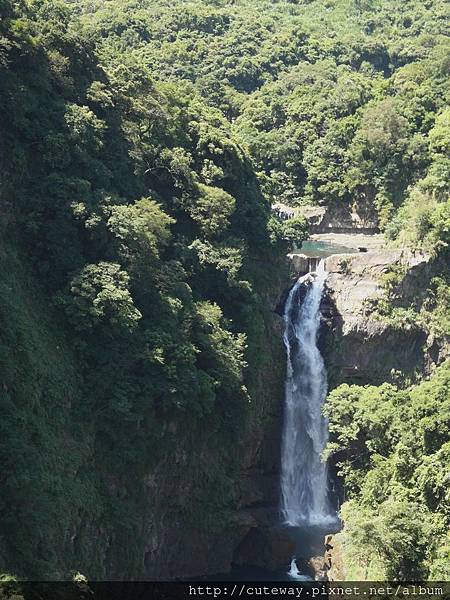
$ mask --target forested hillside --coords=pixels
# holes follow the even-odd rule
[[[339,463],[341,474],[345,479],[348,500],[343,506],[343,518],[346,525],[341,535],[347,566],[347,577],[352,580],[382,580],[387,579],[410,580],[433,579],[447,582],[450,577],[449,564],[450,549],[449,528],[450,503],[449,466],[450,375],[448,362],[438,368],[431,379],[413,387],[399,390],[387,383],[379,387],[342,385],[329,395],[326,408],[330,421],[330,431],[333,441],[329,446],[329,451]]]
[[[207,425],[207,445],[216,458],[204,466],[193,457],[188,467],[201,487],[178,508],[188,520],[201,514],[206,524],[210,513],[220,524],[220,514],[233,506],[235,460],[232,451],[238,435],[263,412],[265,392],[257,375],[269,359],[263,299],[285,245],[283,229],[269,230],[269,204],[263,197],[249,161],[220,112],[207,106],[193,87],[153,81],[148,67],[123,50],[121,61],[100,60],[90,35],[79,28],[71,5],[60,2],[2,3],[1,29],[2,235],[2,437],[3,469],[1,565],[6,570],[33,577],[60,577],[81,562],[94,574],[100,572],[87,523],[92,519],[114,532],[113,552],[121,556],[123,573],[138,577],[142,569],[137,516],[144,486],[135,483],[164,458],[182,451],[182,439]],[[67,556],[67,540],[75,538],[74,556]]]
[[[443,0],[170,0],[0,0],[0,216],[1,422],[0,569],[22,577],[59,578],[79,569],[93,577],[141,578],[147,541],[139,519],[149,501],[155,516],[165,503],[185,528],[233,528],[241,456],[247,433],[265,419],[279,381],[266,374],[276,369],[271,310],[267,297],[283,292],[285,251],[308,236],[303,217],[279,223],[269,212],[272,201],[373,211],[389,243],[428,250],[436,260],[437,274],[421,306],[404,306],[395,290],[379,310],[392,316],[394,309],[432,314],[448,337],[448,244],[450,240],[450,146],[448,4]],[[353,498],[343,513],[359,536],[387,502],[393,520],[417,524],[423,511],[433,512],[433,529],[412,531],[414,541],[383,555],[393,566],[382,574],[441,577],[448,513],[444,471],[448,465],[448,378],[444,367],[432,381],[407,391],[388,388],[340,389],[329,400],[339,408],[332,419],[333,449],[346,464],[343,476]],[[342,433],[368,394],[393,432],[382,449],[373,448],[379,429],[362,419],[359,432]],[[178,500],[158,498],[150,478],[167,461]],[[420,418],[425,442],[405,424]],[[407,567],[394,561],[414,546]],[[415,463],[405,467],[402,447],[415,456]],[[396,472],[389,494],[380,484]],[[426,483],[425,475],[432,466],[436,481]],[[422,399],[429,401],[429,414],[422,417]],[[347,457],[362,452],[360,465]],[[406,517],[406,504],[417,512]]]
[[[324,0],[259,2],[239,1],[178,2],[156,2],[149,8],[146,2],[83,2],[82,28],[97,42],[103,60],[117,61],[124,52],[148,68],[155,79],[162,81],[191,82],[211,106],[217,107],[233,124],[234,131],[248,147],[266,193],[271,199],[293,203],[342,203],[374,206],[390,238],[435,241],[443,227],[443,206],[436,203],[449,199],[448,133],[448,4],[439,0],[431,2],[388,0]],[[393,221],[397,208],[406,205]]]

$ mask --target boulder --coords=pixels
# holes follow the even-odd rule
[[[327,574],[328,566],[324,557],[322,556],[318,556],[312,557],[308,560],[308,565],[310,570],[313,574],[315,581],[327,581]]]
[[[325,538],[325,546],[326,550],[324,558],[324,564],[326,571],[326,577],[328,581],[345,581],[345,572],[344,567],[342,545],[340,539],[340,534],[336,535],[327,535]]]

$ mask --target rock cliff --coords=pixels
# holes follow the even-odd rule
[[[325,267],[329,274],[321,309],[323,320],[320,344],[328,369],[330,388],[342,383],[377,384],[387,381],[415,380],[419,374],[428,374],[448,357],[450,350],[449,340],[443,339],[438,340],[423,323],[403,321],[403,317],[392,319],[382,316],[374,308],[374,304],[387,297],[386,282],[392,274],[398,273],[398,279],[395,283],[396,306],[407,307],[413,305],[417,311],[427,300],[428,289],[434,277],[442,271],[443,265],[429,255],[404,249],[384,249],[378,236],[366,236],[359,234],[316,235],[311,239],[328,244],[338,241],[352,249],[350,254],[334,254],[326,258]],[[316,268],[318,259],[311,255],[311,251],[305,256],[301,251],[288,255],[292,279]],[[355,252],[356,247],[364,246],[364,251]]]
[[[12,447],[24,466],[23,476],[5,476],[4,488],[14,486],[20,502],[8,504],[5,494],[0,508],[5,516],[0,543],[0,571],[30,578],[63,579],[76,570],[92,580],[158,580],[205,576],[229,571],[234,561],[242,563],[289,561],[292,549],[268,523],[277,503],[278,486],[280,414],[283,393],[284,359],[281,317],[273,311],[287,280],[284,260],[270,280],[258,309],[262,312],[261,327],[252,332],[255,352],[263,368],[248,370],[247,381],[252,396],[241,432],[218,432],[207,418],[198,422],[172,416],[155,419],[155,432],[144,458],[135,469],[118,469],[113,459],[106,459],[103,446],[97,441],[83,386],[82,367],[63,321],[53,307],[20,254],[0,244],[0,261],[5,277],[0,292],[0,317],[2,328],[0,393],[3,410],[4,464]],[[248,547],[253,538],[259,542],[260,556],[251,556]],[[33,548],[39,547],[38,571],[24,570],[37,559]],[[124,452],[134,452],[135,440],[131,434]]]
[[[329,327],[324,349],[332,385],[343,382],[378,383],[395,379],[397,372],[413,377],[415,373],[425,371],[427,335],[419,328],[404,328],[394,327],[376,314],[371,307],[371,301],[381,298],[385,293],[382,276],[395,266],[401,266],[405,272],[411,274],[426,267],[430,258],[424,254],[416,255],[404,250],[379,250],[366,253],[347,255],[333,255],[326,259],[326,269],[329,273],[327,281],[327,293],[323,303],[323,311]]]
[[[276,526],[276,511],[278,506],[281,420],[285,360],[282,338],[283,325],[281,316],[274,311],[287,279],[287,271],[280,267],[279,280],[273,281],[268,291],[265,308],[265,330],[261,338],[265,344],[266,364],[258,376],[252,401],[253,407],[251,425],[237,443],[233,460],[229,455],[226,462],[235,461],[235,470],[229,475],[234,492],[229,504],[230,512],[227,516],[218,512],[216,522],[206,522],[205,514],[194,515],[195,521],[186,520],[185,505],[194,502],[202,485],[192,473],[192,464],[207,463],[212,470],[222,470],[226,468],[213,440],[214,436],[203,430],[183,436],[175,430],[173,438],[178,448],[176,455],[159,464],[156,470],[147,474],[144,479],[146,489],[141,516],[145,542],[144,575],[145,579],[165,579],[195,577],[229,572],[234,564],[275,569],[288,564],[293,553],[292,543]],[[200,493],[208,494],[206,488]]]

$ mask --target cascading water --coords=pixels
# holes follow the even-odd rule
[[[291,579],[301,581],[307,581],[309,578],[301,573],[300,572],[297,566],[295,558],[293,558],[290,565],[290,569],[288,573],[288,575]]]
[[[334,520],[328,504],[327,475],[327,466],[321,459],[321,454],[327,442],[328,430],[326,419],[322,416],[322,407],[327,391],[327,376],[323,359],[317,346],[317,339],[320,322],[320,304],[327,275],[323,259],[318,264],[315,276],[308,274],[300,278],[290,291],[286,302],[284,314],[285,327],[284,338],[287,354],[287,370],[285,386],[285,411],[282,444],[281,487],[281,509],[285,523],[292,526],[303,525],[318,525]],[[302,302],[300,292],[309,279],[310,284]]]

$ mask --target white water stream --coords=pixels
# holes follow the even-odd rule
[[[327,276],[323,258],[318,264],[316,273],[310,273],[300,278],[290,291],[286,302],[284,314],[285,327],[284,338],[287,355],[287,371],[285,383],[285,408],[282,444],[281,485],[281,509],[283,518],[286,524],[291,526],[306,525],[323,525],[336,519],[329,507],[327,483],[327,467],[320,457],[329,437],[326,419],[322,416],[322,407],[327,391],[327,375],[323,359],[317,346],[317,340],[320,321],[320,304]],[[303,286],[309,284],[306,294],[301,301]]]

